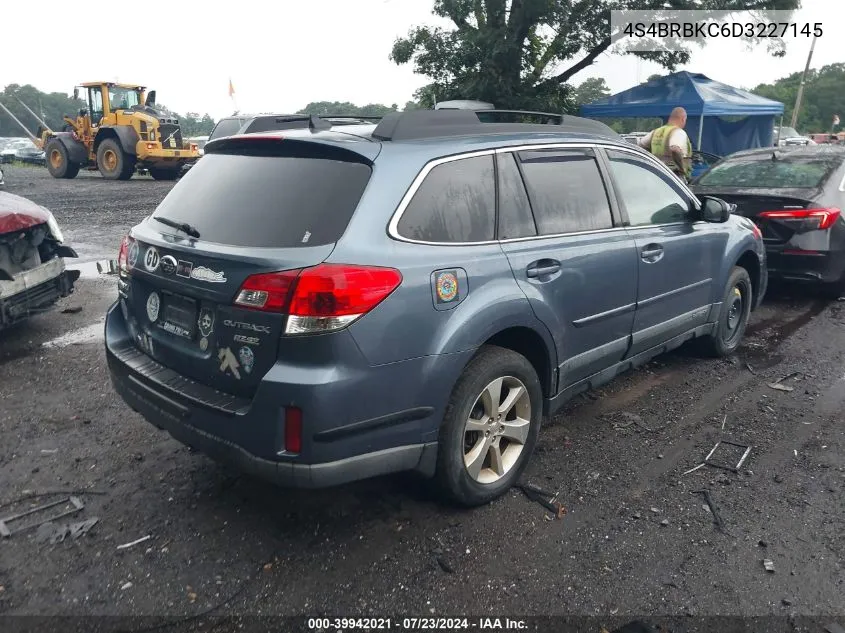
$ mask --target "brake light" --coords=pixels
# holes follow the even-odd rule
[[[284,451],[297,454],[301,452],[302,442],[302,411],[297,407],[285,407],[285,413],[284,436]]]
[[[311,268],[253,275],[244,282],[235,299],[235,305],[257,310],[288,313],[285,334],[305,334],[334,331],[345,327],[373,309],[395,290],[402,282],[401,272],[391,268],[333,264],[322,264]]]
[[[759,217],[770,219],[787,220],[804,220],[818,222],[814,228],[818,230],[825,230],[831,228],[839,217],[841,212],[839,208],[818,208],[816,209],[805,209],[765,211],[758,214]]]
[[[127,234],[122,239],[118,255],[118,267],[120,275],[128,275],[129,271],[128,260],[128,255],[132,240]]]
[[[286,271],[253,275],[247,278],[243,284],[234,302],[238,306],[272,312],[284,312],[288,310],[291,289],[301,271],[297,269]]]

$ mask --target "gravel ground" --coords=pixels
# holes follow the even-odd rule
[[[818,616],[845,617],[845,440],[841,418],[845,396],[845,303],[827,303],[798,288],[773,288],[736,358],[706,360],[683,348],[578,399],[547,425],[524,479],[556,492],[568,511],[560,521],[515,490],[490,506],[467,512],[439,505],[417,477],[395,476],[322,491],[287,491],[241,476],[185,448],[129,410],[110,388],[101,341],[102,316],[116,293],[112,278],[81,278],[77,292],[52,311],[0,334],[0,517],[58,497],[33,493],[76,490],[85,507],[73,520],[100,519],[85,536],[50,545],[29,532],[0,540],[0,614],[11,615],[217,615],[312,615],[465,614],[598,616],[601,622],[644,616]],[[121,234],[153,210],[172,185],[140,179],[118,184],[87,173],[72,181],[52,180],[43,169],[6,169],[7,189],[50,207],[85,261],[114,256]],[[688,474],[721,438],[753,446],[739,474],[706,466]],[[707,490],[724,526],[719,527],[700,490]],[[150,535],[150,539],[122,551],[116,546]],[[784,377],[790,392],[767,386]],[[763,559],[772,560],[775,572],[766,572]]]

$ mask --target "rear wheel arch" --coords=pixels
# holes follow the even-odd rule
[[[740,256],[735,265],[746,270],[751,280],[752,289],[754,298],[760,295],[762,279],[762,264],[757,254],[750,250],[747,250]],[[752,304],[753,308],[759,303],[755,300]]]
[[[495,346],[511,350],[525,357],[534,368],[542,387],[544,397],[548,398],[554,395],[555,385],[553,369],[556,365],[552,357],[547,343],[537,331],[529,327],[518,326],[505,329],[488,338],[478,350],[483,350],[487,346]]]

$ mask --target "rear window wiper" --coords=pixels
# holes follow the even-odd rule
[[[188,223],[175,221],[167,218],[153,216],[153,219],[161,223],[181,231],[194,238],[199,238],[200,234],[197,229]]]

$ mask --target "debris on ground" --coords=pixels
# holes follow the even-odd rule
[[[6,517],[0,518],[0,534],[4,537],[9,537],[14,534],[28,530],[78,512],[85,508],[82,502],[77,496],[68,496],[55,501],[42,504],[24,512]],[[12,529],[9,524],[13,523],[47,510],[67,508],[71,507],[59,513],[20,527],[16,529]]]
[[[125,584],[121,586],[121,590],[126,590],[132,587],[134,583],[130,582],[126,582]]]
[[[454,568],[441,556],[437,556],[436,560],[438,564],[443,571],[447,573],[454,573]]]
[[[794,391],[794,388],[780,383],[767,383],[768,386],[773,389],[785,392],[790,392]]]
[[[36,542],[42,543],[49,540],[50,544],[56,544],[63,541],[68,537],[76,540],[85,534],[100,521],[98,517],[93,517],[84,521],[68,524],[64,524],[60,525],[53,522],[44,523],[39,526],[35,536]]]
[[[839,625],[835,623],[827,624],[824,629],[826,633],[845,633],[845,629]],[[843,300],[841,297],[839,301]]]
[[[41,452],[42,455],[53,455],[58,453],[58,449],[42,449]]]
[[[529,499],[541,505],[554,515],[558,519],[562,519],[566,513],[566,509],[557,499],[560,493],[552,493],[544,490],[533,484],[518,484],[515,487],[522,491]]]
[[[663,519],[661,522],[661,526],[665,527],[669,525],[670,523],[668,519]]]
[[[727,419],[727,414],[725,414],[721,427],[721,430],[724,430],[725,428],[726,423]]]
[[[753,367],[752,367],[750,363],[746,363],[746,367],[751,374],[756,376],[757,374]]]
[[[72,307],[66,308],[62,310],[61,311],[62,314],[76,314],[81,312],[83,308],[80,306],[75,306],[77,307]]]
[[[702,463],[684,472],[683,475],[686,475],[696,471],[702,468],[707,464],[703,463]]]
[[[722,440],[717,443],[704,460],[704,464],[713,467],[738,473],[744,462],[745,462],[751,451],[752,447],[748,445],[741,444],[726,440]],[[734,466],[722,464],[712,459],[717,450],[721,445],[731,446],[742,449],[745,449],[737,464]]]
[[[152,538],[151,535],[147,535],[134,541],[117,546],[117,550],[122,550],[130,548],[136,545],[146,541]]]
[[[769,559],[764,559],[763,561],[763,565],[766,571],[770,573],[774,573],[775,569],[773,561]]]
[[[719,512],[717,507],[713,501],[709,490],[704,489],[702,490],[693,491],[692,494],[699,494],[703,495],[709,510],[713,516],[714,522],[720,532],[727,534],[724,522]]]
[[[668,426],[667,424],[657,428],[652,428],[646,425],[640,416],[626,411],[617,412],[608,414],[602,417],[610,418],[614,430],[623,430],[635,425],[640,428],[651,433],[657,432]],[[628,421],[623,423],[614,422],[611,418],[618,417]]]

